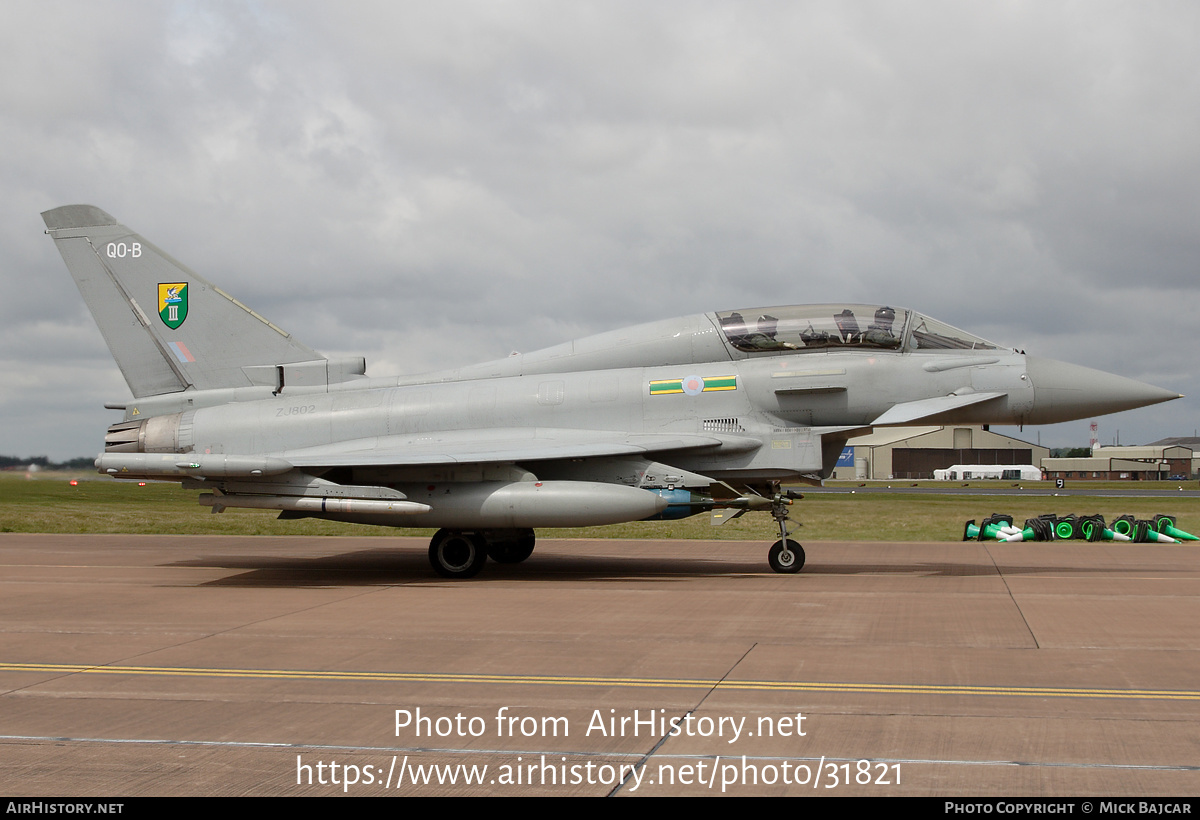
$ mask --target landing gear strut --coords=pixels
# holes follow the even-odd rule
[[[771,500],[771,514],[779,526],[780,540],[774,543],[768,553],[768,562],[772,570],[778,573],[793,574],[801,570],[805,562],[805,553],[801,545],[788,537],[790,530],[787,509],[795,496],[790,491],[787,493],[777,492]]]

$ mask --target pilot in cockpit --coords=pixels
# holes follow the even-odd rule
[[[862,337],[864,343],[886,347],[897,347],[898,341],[893,330],[895,318],[895,310],[886,306],[877,309],[874,316],[874,320]]]
[[[747,334],[740,344],[743,349],[764,350],[798,349],[796,345],[781,341],[777,339],[778,325],[778,318],[765,313],[757,319],[755,332]]]

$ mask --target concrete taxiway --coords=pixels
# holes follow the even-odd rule
[[[806,571],[786,577],[767,570],[763,542],[545,540],[523,565],[495,565],[470,582],[443,582],[429,570],[422,539],[0,535],[0,792],[11,796],[503,794],[707,794],[1113,796],[1194,795],[1200,788],[1200,548],[1184,544],[809,543]]]

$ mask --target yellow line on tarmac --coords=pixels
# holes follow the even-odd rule
[[[797,681],[754,681],[699,679],[465,674],[302,670],[232,669],[197,667],[102,666],[70,664],[0,663],[0,672],[19,672],[49,674],[87,674],[325,681],[414,682],[454,684],[545,685],[594,687],[705,689],[802,692],[1032,697],[1145,699],[1154,700],[1200,700],[1200,690],[1172,690],[910,684]]]

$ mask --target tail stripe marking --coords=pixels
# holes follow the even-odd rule
[[[168,345],[180,363],[190,363],[195,362],[195,359],[183,342],[169,342]]]

